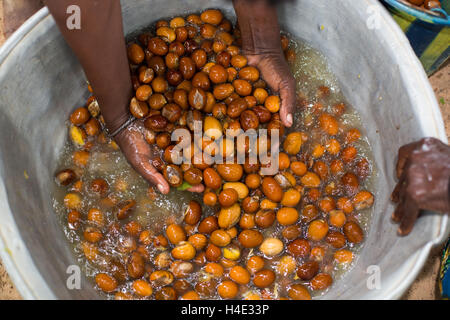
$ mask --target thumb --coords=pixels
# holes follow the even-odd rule
[[[293,123],[293,115],[292,115],[294,108],[295,98],[295,94],[296,88],[294,79],[290,79],[281,82],[280,86],[281,106],[280,113],[280,117],[283,124],[287,127],[291,127]]]

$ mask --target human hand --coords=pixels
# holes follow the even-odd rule
[[[293,118],[292,113],[294,108],[296,87],[294,78],[285,59],[281,46],[280,31],[277,15],[276,7],[273,2],[266,0],[233,0],[234,7],[238,18],[238,22],[242,40],[242,48],[243,52],[247,57],[249,64],[259,68],[262,76],[272,90],[279,93],[281,97],[280,117],[283,124],[288,127],[292,126],[293,122]]]
[[[144,127],[142,121],[136,121],[120,132],[115,138],[116,141],[128,161],[139,174],[150,183],[156,186],[161,193],[166,194],[170,192],[170,187],[168,183],[160,172],[159,173],[153,164],[154,160],[160,156],[154,146],[149,145],[146,141],[143,134],[143,129]],[[189,188],[188,191],[195,192],[203,192],[204,186],[200,184]]]
[[[438,140],[433,138],[425,138],[421,140],[404,146],[400,148],[398,158],[396,172],[399,180],[391,196],[392,201],[397,204],[396,209],[392,216],[393,221],[400,223],[398,230],[399,235],[409,235],[419,214],[420,210],[429,210],[448,214],[450,210],[449,184],[450,180],[450,147]]]
[[[278,48],[274,48],[274,52],[266,52],[263,50],[254,49],[250,52],[244,48],[243,51],[246,55],[248,59],[248,63],[256,67],[260,70],[262,77],[274,92],[279,92],[281,100],[280,116],[284,125],[288,127],[292,126],[293,122],[293,118],[292,113],[294,108],[296,87],[296,83],[285,58],[280,45]]]

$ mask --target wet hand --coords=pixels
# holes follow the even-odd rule
[[[150,146],[146,141],[143,134],[143,123],[140,121],[136,121],[128,127],[120,132],[115,138],[115,139],[128,161],[139,174],[150,183],[155,186],[161,193],[166,194],[170,192],[170,186],[161,173],[157,170],[153,164],[154,159],[160,157],[154,146]],[[188,191],[195,192],[203,192],[205,186],[201,185],[197,185],[188,189]]]
[[[255,66],[260,70],[262,78],[264,79],[272,90],[279,93],[281,100],[280,116],[284,125],[288,127],[292,126],[293,122],[293,117],[292,113],[294,108],[296,87],[295,80],[292,74],[280,46],[279,51],[278,49],[273,52],[260,52],[259,54],[257,49],[253,52],[246,52],[244,48],[244,53],[247,56],[249,65]]]
[[[444,213],[449,213],[450,209],[449,184],[450,178],[450,147],[438,140],[433,138],[425,138],[421,140],[404,146],[399,149],[398,159],[396,171],[399,180],[392,194],[391,199],[397,206],[392,216],[393,221],[400,224],[397,232],[401,235],[406,235],[410,233],[418,217],[421,210],[429,210]]]

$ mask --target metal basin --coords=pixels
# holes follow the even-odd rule
[[[389,200],[389,194],[395,184],[393,177],[396,154],[399,146],[425,136],[434,136],[446,141],[442,119],[432,90],[421,66],[404,35],[378,1],[320,0],[298,0],[282,4],[279,11],[283,29],[306,41],[326,56],[348,100],[360,113],[365,130],[372,146],[378,171],[376,203],[369,233],[354,269],[335,284],[324,298],[343,299],[397,299],[416,277],[428,255],[430,248],[448,235],[448,216],[427,214],[421,218],[410,236],[401,239],[396,236],[396,226],[389,221],[393,207]],[[82,278],[81,290],[69,290],[66,285],[68,266],[76,263],[52,209],[50,193],[57,158],[66,138],[65,121],[70,110],[84,102],[88,95],[83,72],[78,62],[60,34],[47,10],[42,9],[19,29],[0,50],[0,255],[16,286],[24,298],[33,299],[90,299],[98,297],[90,282]],[[162,17],[203,10],[208,7],[221,7],[232,18],[233,12],[230,1],[187,0],[183,1],[122,0],[126,35]],[[373,286],[373,271],[380,270],[380,286]]]

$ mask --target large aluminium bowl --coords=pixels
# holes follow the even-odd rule
[[[361,253],[352,271],[335,283],[325,298],[342,299],[391,299],[400,297],[417,275],[427,258],[430,248],[448,235],[447,216],[428,214],[420,218],[411,235],[401,238],[396,236],[396,226],[389,221],[393,208],[388,197],[395,184],[393,176],[397,149],[402,145],[426,136],[434,136],[446,141],[442,119],[432,90],[421,66],[405,37],[389,15],[375,0],[314,0],[283,1],[278,10],[283,29],[304,40],[324,54],[337,77],[344,94],[361,115],[364,130],[371,143],[377,168],[376,202],[370,228]],[[71,109],[84,103],[87,96],[85,77],[77,60],[63,39],[47,9],[42,9],[25,23],[0,49],[0,251],[2,260],[22,296],[29,299],[90,299],[99,297],[92,285],[86,278],[82,278],[81,290],[69,290],[66,285],[68,267],[76,262],[52,208],[50,192],[58,155],[66,139],[66,119]],[[191,12],[197,12],[209,7],[221,7],[230,17],[234,16],[231,1],[185,0],[122,0],[125,33],[129,34],[161,18]],[[374,281],[379,276],[380,286]]]

